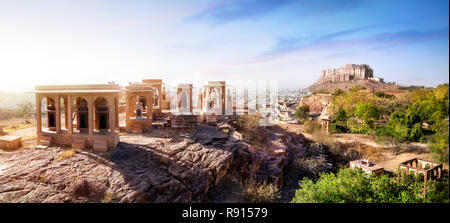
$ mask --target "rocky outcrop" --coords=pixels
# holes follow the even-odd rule
[[[288,164],[291,158],[304,155],[305,149],[303,146],[306,142],[306,138],[300,134],[294,134],[282,131],[279,131],[282,129],[275,127],[269,127],[267,128],[262,128],[261,133],[265,139],[265,145],[259,149],[254,148],[253,146],[245,142],[238,145],[233,164],[236,167],[232,169],[238,171],[242,181],[251,181],[259,183],[270,184],[274,185],[276,188],[280,188],[283,184],[283,177],[284,171]]]
[[[306,96],[301,98],[298,104],[298,108],[304,105],[308,105],[310,108],[310,113],[316,114],[320,114],[323,110],[327,108],[331,102],[333,95],[329,94],[311,94],[313,95]]]
[[[340,89],[344,91],[348,91],[352,88],[358,86],[362,88],[369,89],[369,90],[373,88],[377,91],[386,92],[398,92],[399,90],[399,85],[398,85],[394,83],[386,83],[370,80],[364,79],[366,80],[354,80],[343,82],[325,83],[321,83],[317,82],[307,88],[308,89],[313,93],[322,92],[334,93],[335,90]]]
[[[214,128],[206,126],[200,126],[197,130],[175,131],[160,131],[154,134],[134,135],[124,136],[116,149],[102,154],[98,154],[88,151],[80,151],[73,156],[62,160],[58,159],[59,155],[67,149],[56,147],[44,149],[26,148],[16,152],[0,154],[0,162],[2,166],[0,170],[0,202],[201,202],[210,187],[214,186],[227,172],[232,162],[236,145],[225,135]]]
[[[274,127],[262,128],[261,132],[266,140],[263,148],[256,149],[242,139],[242,135],[230,124],[221,122],[215,127],[200,124],[196,129],[186,130],[161,129],[143,134],[124,134],[115,150],[102,153],[96,153],[84,150],[75,152],[73,156],[62,159],[60,155],[71,148],[51,147],[47,148],[33,147],[11,152],[0,152],[0,202],[203,202],[208,201],[208,191],[217,186],[223,178],[232,172],[237,174],[241,180],[252,180],[272,184],[279,188],[283,185],[283,174],[290,159],[305,152],[303,145],[306,139],[301,135],[288,134]]]

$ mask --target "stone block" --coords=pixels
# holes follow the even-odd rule
[[[13,150],[20,148],[22,145],[21,137],[17,136],[7,135],[3,136],[0,136],[0,148],[4,149]]]

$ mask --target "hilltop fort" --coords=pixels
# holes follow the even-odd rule
[[[353,80],[363,80],[365,79],[383,82],[383,78],[373,77],[373,69],[369,65],[365,64],[358,65],[354,64],[346,64],[346,65],[336,69],[330,69],[322,70],[320,78],[317,82],[321,84],[326,83],[343,82],[347,82]]]
[[[307,88],[313,92],[330,93],[334,92],[334,90],[339,89],[346,91],[358,85],[364,88],[374,88],[380,91],[384,91],[389,92],[396,91],[398,88],[397,84],[393,83],[385,83],[383,78],[374,76],[374,70],[369,65],[365,64],[347,64],[338,68],[328,69],[322,70],[319,79],[312,85]]]

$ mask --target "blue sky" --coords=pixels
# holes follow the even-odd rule
[[[319,78],[321,69],[338,67],[348,63],[369,64],[374,70],[375,75],[397,83],[432,86],[449,81],[449,0],[418,1],[410,0],[324,0],[316,1],[312,0],[220,1],[201,0],[197,1],[97,1],[93,0],[85,1],[6,1],[0,0],[0,75],[8,81],[0,82],[0,91],[18,91],[32,88],[36,84],[105,83],[112,80],[124,85],[129,81],[138,81],[144,78],[162,78],[169,82],[191,82],[195,79],[211,80],[254,79],[277,79],[282,87],[297,88],[307,87]]]

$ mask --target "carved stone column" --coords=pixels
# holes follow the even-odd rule
[[[127,121],[130,120],[131,104],[131,97],[130,93],[127,93],[126,98],[126,119]]]
[[[56,132],[59,133],[61,132],[61,119],[60,102],[60,96],[54,96],[53,99],[55,103],[55,118],[56,128]]]
[[[93,98],[94,97],[90,96],[88,98],[88,125],[89,135],[93,135],[93,125],[94,127],[93,118]]]
[[[108,103],[109,113],[108,115],[109,119],[109,123],[108,128],[111,134],[115,132],[115,120],[116,114],[114,103],[114,98],[115,97],[111,96],[109,97],[108,98]]]
[[[39,140],[39,135],[42,131],[42,117],[41,112],[42,114],[41,107],[42,107],[41,102],[41,96],[40,94],[36,94],[35,98],[36,100],[36,125],[38,137]]]
[[[73,122],[72,117],[73,111],[72,105],[73,107],[72,95],[68,95],[67,98],[67,113],[65,114],[67,122],[66,123],[67,129],[68,127],[69,134],[73,134]]]

